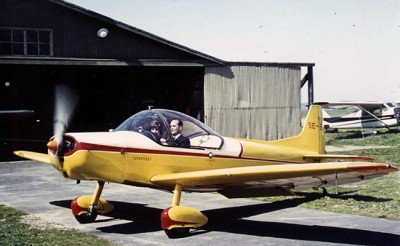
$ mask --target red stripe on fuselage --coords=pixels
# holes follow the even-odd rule
[[[242,143],[238,143],[240,144],[241,151],[240,149],[239,158],[243,157],[242,156],[243,152],[243,147]]]
[[[114,152],[125,153],[149,154],[166,155],[193,156],[194,157],[209,157],[208,153],[183,152],[179,151],[169,150],[155,150],[149,149],[131,148],[112,146],[79,142],[75,141],[75,147],[72,152],[64,153],[64,156],[71,156],[76,152],[81,150],[94,151]],[[226,159],[226,158],[247,160],[258,161],[272,162],[279,163],[300,163],[302,162],[297,162],[285,160],[276,160],[270,159],[256,158],[242,157],[244,150],[242,144],[240,144],[241,148],[240,152],[238,156],[216,155],[217,158],[222,158]],[[191,148],[185,148],[185,150],[190,149]],[[175,147],[169,147],[172,148],[177,148]]]

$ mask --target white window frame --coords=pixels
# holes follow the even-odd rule
[[[10,40],[1,40],[0,38],[0,44],[9,44],[11,47],[11,54],[3,54],[0,50],[0,55],[3,56],[11,55],[12,56],[54,56],[53,49],[53,30],[51,29],[47,29],[25,28],[16,28],[4,27],[0,27],[0,30],[4,31],[2,30],[10,31]],[[23,41],[14,41],[13,38],[13,32],[16,31],[22,31],[23,35]],[[28,41],[28,32],[31,32],[29,31],[34,31],[38,33],[37,36],[37,40],[35,41]],[[48,38],[49,42],[41,42],[40,37],[40,32],[46,32],[50,33]],[[50,54],[41,54],[40,49],[41,45],[48,45],[49,53]],[[23,54],[14,50],[14,44],[23,44]],[[37,52],[33,54],[29,54],[28,51],[29,51],[28,46],[34,44],[32,45],[36,45],[36,48]]]

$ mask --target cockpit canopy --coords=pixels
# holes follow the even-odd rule
[[[165,109],[151,109],[149,110],[142,111],[130,117],[113,131],[133,131],[141,133],[159,144],[163,144],[159,139],[166,139],[166,146],[174,146],[172,136],[170,132],[170,122],[175,119],[181,120],[183,123],[182,135],[190,139],[190,148],[205,148],[220,149],[223,144],[223,138],[213,130],[198,120],[179,112]],[[160,135],[158,136],[151,131],[152,128],[158,128]]]
[[[385,106],[388,108],[397,108],[400,106],[395,102],[385,102],[384,105]]]

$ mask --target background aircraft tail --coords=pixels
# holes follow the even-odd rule
[[[274,145],[278,145],[284,147],[288,147],[310,151],[310,153],[325,154],[325,135],[323,126],[323,122],[322,111],[321,107],[316,105],[312,105],[309,110],[302,130],[300,134],[296,136],[274,141],[273,140]]]

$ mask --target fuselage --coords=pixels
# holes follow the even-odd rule
[[[223,146],[219,149],[197,147],[187,148],[165,146],[157,143],[140,133],[128,131],[120,131],[116,132],[74,133],[67,134],[68,138],[73,139],[74,147],[72,151],[64,154],[64,162],[62,167],[64,175],[72,179],[81,180],[104,180],[102,181],[147,186],[153,186],[151,178],[157,174],[193,171],[249,166],[256,166],[285,163],[301,163],[306,161],[302,158],[306,153],[293,147],[274,146],[273,142],[244,140],[244,139],[223,138]]]

